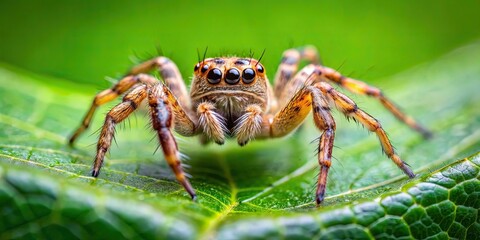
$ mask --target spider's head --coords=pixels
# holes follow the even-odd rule
[[[223,58],[208,58],[196,64],[194,68],[194,77],[192,82],[191,93],[192,97],[196,95],[204,95],[210,92],[222,92],[226,94],[233,93],[239,93],[244,92],[261,96],[265,96],[267,89],[267,80],[264,67],[258,60],[254,59],[231,57],[227,57]]]
[[[203,102],[210,102],[214,104],[221,115],[227,118],[229,122],[233,123],[238,115],[239,117],[248,105],[255,104],[259,106],[264,110],[268,108],[268,91],[269,87],[264,68],[259,60],[233,57],[226,57],[224,58],[209,58],[196,64],[194,68],[194,75],[190,93],[192,101],[194,107]]]

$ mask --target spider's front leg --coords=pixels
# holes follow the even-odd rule
[[[153,128],[157,131],[159,141],[161,145],[165,158],[175,175],[177,179],[182,185],[194,201],[196,198],[196,194],[184,173],[182,168],[177,144],[171,130],[173,126],[173,112],[171,105],[174,104],[165,92],[169,92],[163,85],[157,84],[149,90],[148,97]]]
[[[274,138],[284,136],[296,129],[303,121],[312,108],[314,120],[316,127],[322,131],[318,148],[318,160],[320,167],[320,173],[318,179],[315,199],[318,205],[323,201],[325,192],[328,172],[331,165],[331,161],[336,125],[327,102],[318,89],[311,86],[306,86],[299,91],[294,96],[281,111],[274,116],[270,115],[264,116],[260,136]]]
[[[181,106],[185,109],[190,109],[191,104],[187,89],[180,73],[177,66],[168,57],[160,56],[147,61],[140,64],[132,68],[128,74],[131,75],[135,75],[141,73],[151,72],[153,70],[157,69],[159,72],[166,85],[176,97]]]

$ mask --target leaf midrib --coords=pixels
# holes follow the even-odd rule
[[[235,182],[232,177],[230,169],[223,156],[220,156],[217,158],[226,179],[230,188],[230,204],[226,205],[224,209],[216,214],[209,220],[205,222],[203,228],[200,232],[201,239],[208,239],[212,238],[217,227],[222,221],[226,217],[233,211],[238,204],[237,200],[238,188]]]

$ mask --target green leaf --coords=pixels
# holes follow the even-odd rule
[[[33,74],[5,65],[0,68],[0,212],[0,239],[46,238],[94,238],[201,239],[262,238],[390,238],[407,239],[433,237],[441,239],[456,238],[470,239],[477,237],[480,230],[478,211],[480,207],[480,155],[467,156],[480,150],[479,80],[480,41],[453,52],[436,61],[394,76],[380,85],[391,98],[435,132],[434,139],[426,141],[390,116],[375,100],[358,96],[353,97],[361,107],[381,121],[403,159],[411,165],[419,177],[409,181],[382,152],[375,136],[347,121],[339,114],[333,115],[338,121],[333,166],[328,180],[327,197],[321,207],[316,208],[313,200],[316,174],[318,170],[314,152],[318,135],[310,119],[299,131],[284,139],[253,142],[242,148],[233,141],[223,146],[201,146],[196,139],[179,137],[179,147],[189,158],[191,181],[198,193],[198,202],[192,202],[172,174],[160,153],[152,154],[158,145],[151,140],[154,135],[147,126],[148,120],[141,111],[117,131],[117,147],[113,147],[99,178],[89,177],[97,134],[83,136],[75,150],[66,146],[66,138],[80,122],[96,90],[57,79]],[[91,133],[102,125],[102,115],[111,105],[102,108],[96,116]]]

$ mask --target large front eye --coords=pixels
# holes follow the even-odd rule
[[[243,82],[247,84],[252,83],[255,77],[255,71],[251,68],[247,68],[243,70],[242,78]]]
[[[208,72],[207,77],[208,82],[212,84],[217,84],[221,81],[222,75],[222,74],[221,70],[217,68],[213,68]]]
[[[233,68],[227,71],[225,79],[228,84],[233,84],[231,85],[238,83],[240,79],[240,73],[237,69]]]

